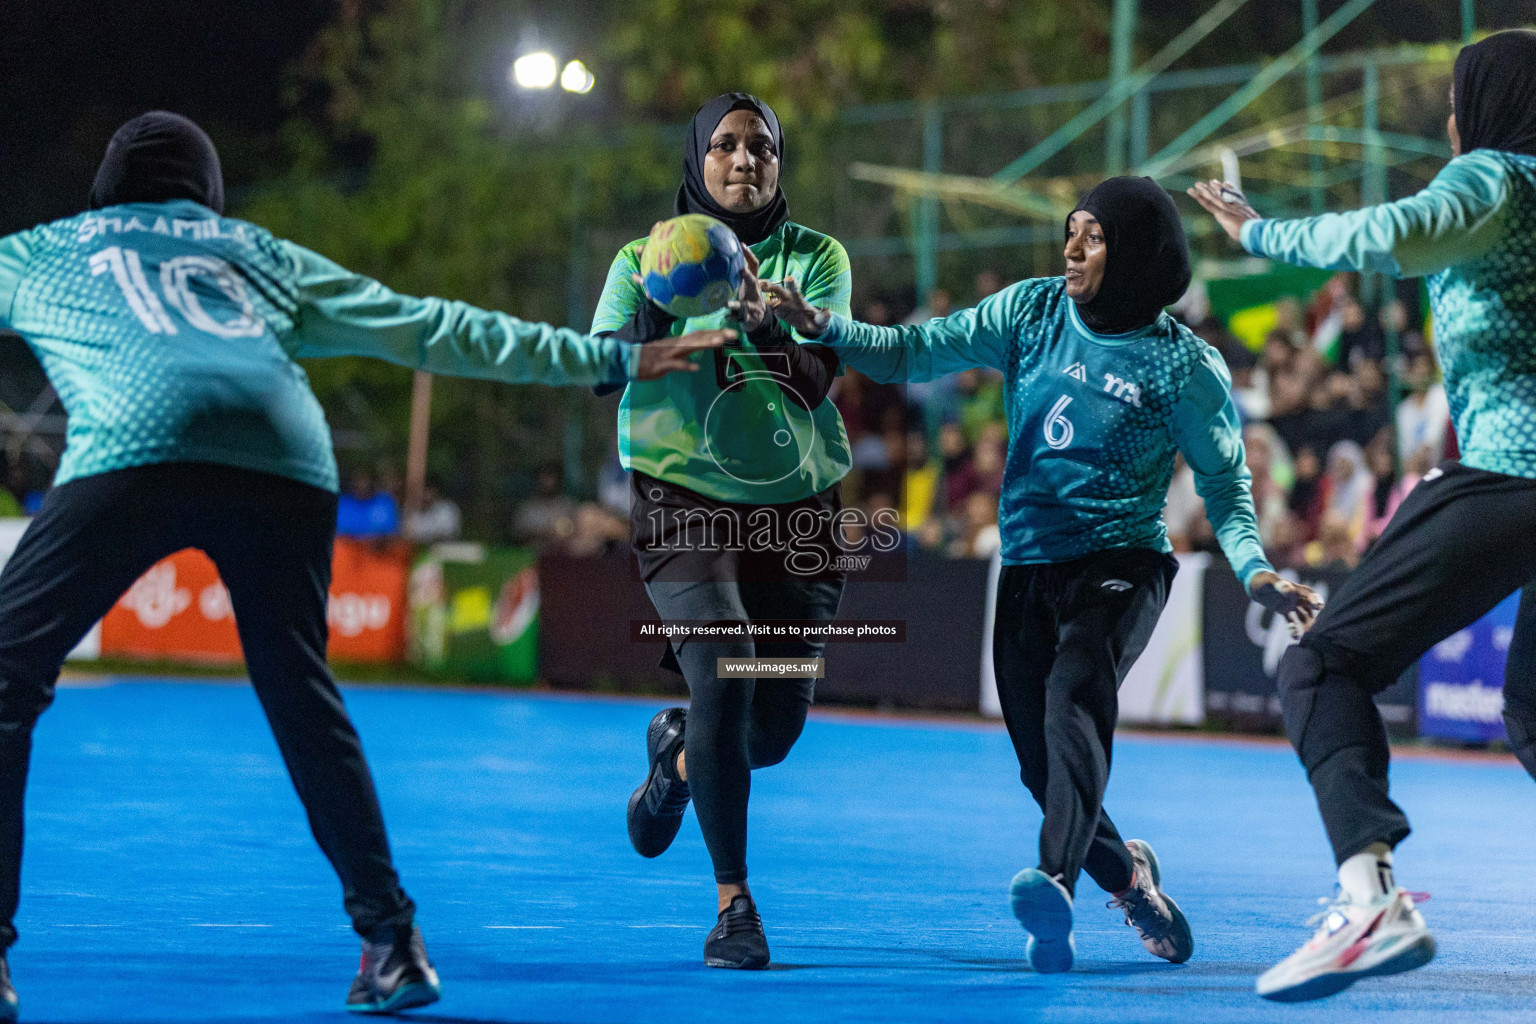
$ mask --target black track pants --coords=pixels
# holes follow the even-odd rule
[[[1473,469],[1452,461],[1429,474],[1405,500],[1381,538],[1333,597],[1303,641],[1283,656],[1278,677],[1285,727],[1313,786],[1336,859],[1339,863],[1377,841],[1396,846],[1411,831],[1404,813],[1388,796],[1389,748],[1384,726],[1372,698],[1438,642],[1468,626],[1536,575],[1536,481]],[[1512,744],[1523,765],[1536,777],[1536,611],[1528,591],[1522,600],[1505,674],[1506,722]]]
[[[1040,836],[1040,871],[1061,876],[1070,891],[1083,868],[1107,892],[1119,892],[1131,884],[1132,862],[1123,840],[1101,806],[1110,771],[1112,740],[1118,712],[1118,687],[1147,644],[1164,606],[1177,563],[1171,556],[1144,549],[1123,549],[1061,563],[1004,567],[999,582],[994,633],[994,667],[1003,715],[1020,763],[1022,780],[1045,813]]]
[[[359,741],[326,665],[326,610],[336,509],[335,494],[274,475],[214,465],[182,463],[133,468],[82,478],[52,489],[0,577],[0,951],[15,941],[13,921],[19,894],[23,801],[34,723],[51,702],[64,657],[137,578],[158,560],[182,548],[200,548],[213,559],[230,594],[248,671],[317,840],[342,881],[345,907],[360,935],[412,919],[414,906],[398,885],[372,780]]]
[[[751,770],[781,763],[801,733],[814,692],[814,679],[720,679],[717,672],[717,658],[820,658],[825,644],[802,641],[778,643],[689,639],[673,647],[691,694],[684,739],[687,781],[718,884],[740,883],[746,880],[747,815]],[[810,578],[801,580],[753,581],[647,582],[647,588],[661,619],[736,622],[787,619],[831,621],[836,615],[844,585],[840,579]]]

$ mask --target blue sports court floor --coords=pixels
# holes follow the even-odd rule
[[[1008,912],[1005,887],[1016,870],[1033,864],[1038,813],[1020,786],[1006,736],[999,727],[816,715],[787,764],[755,775],[750,863],[778,969],[756,975],[703,968],[699,952],[715,911],[707,859],[691,814],[675,848],[655,862],[630,851],[623,822],[626,799],[644,770],[643,728],[659,703],[483,693],[354,688],[347,695],[374,765],[401,869],[446,988],[443,1002],[413,1015],[419,1022],[497,1022],[1074,1021],[1507,1021],[1536,1019],[1536,915],[1531,911],[1536,787],[1514,763],[1402,758],[1394,769],[1396,790],[1420,829],[1398,855],[1403,883],[1435,894],[1425,911],[1440,940],[1441,958],[1421,973],[1361,985],[1327,1003],[1274,1007],[1251,995],[1254,975],[1305,938],[1303,923],[1332,885],[1332,869],[1303,775],[1286,747],[1176,738],[1122,737],[1108,804],[1127,835],[1151,840],[1197,935],[1195,959],[1177,967],[1150,958],[1085,877],[1078,904],[1079,969],[1071,975],[1038,977],[1020,962],[1025,937]],[[102,1024],[117,1021],[345,1021],[339,1008],[358,957],[331,873],[312,842],[254,698],[245,686],[141,681],[65,688],[39,728],[31,785],[20,942],[11,955],[25,1020]]]

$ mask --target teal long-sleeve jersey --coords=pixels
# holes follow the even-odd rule
[[[54,483],[128,467],[169,462],[210,462],[273,473],[335,492],[338,482],[330,431],[297,358],[362,355],[436,373],[509,382],[587,385],[628,380],[638,368],[638,348],[445,300],[404,296],[250,223],[223,217],[189,200],[108,207],[0,238],[0,325],[18,332],[37,356],[67,413],[66,445]]]
[[[1451,160],[1424,190],[1402,200],[1346,213],[1285,220],[1249,220],[1241,231],[1242,244],[1250,253],[1298,265],[1385,273],[1397,277],[1428,276],[1434,336],[1463,464],[1491,472],[1536,479],[1536,157],[1490,150],[1477,150]]]
[[[1009,565],[1066,561],[1105,550],[1135,547],[1171,551],[1162,515],[1178,450],[1190,465],[1221,548],[1245,587],[1258,572],[1270,570],[1258,533],[1238,415],[1230,397],[1230,377],[1220,354],[1164,313],[1147,328],[1111,337],[1091,332],[1081,320],[1061,278],[1023,280],[969,309],[913,327],[877,327],[834,316],[822,339],[850,366],[881,382],[923,381],[975,366],[1002,370],[1009,441],[999,513],[1003,560]]]

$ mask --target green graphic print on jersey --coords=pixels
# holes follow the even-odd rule
[[[1304,266],[1380,272],[1399,277],[1428,276],[1434,338],[1463,463],[1476,469],[1536,479],[1536,157],[1478,149],[1450,161],[1423,191],[1402,200],[1347,213],[1289,220],[1251,220],[1243,226],[1242,243],[1250,253]]]
[[[1003,371],[1009,442],[999,514],[1003,559],[1008,565],[1060,562],[1111,549],[1136,548],[1171,551],[1161,513],[1171,481],[1176,450],[1185,454],[1224,553],[1245,587],[1256,572],[1270,570],[1258,534],[1238,417],[1229,395],[1230,379],[1219,354],[1166,314],[1146,328],[1113,337],[1094,334],[1083,324],[1061,278],[1025,280],[983,300],[977,307],[911,327],[876,327],[835,317],[823,338],[849,366],[883,382],[924,381],[971,367],[988,366]]]
[[[812,413],[787,400],[773,370],[743,342],[743,347],[706,361],[699,373],[676,373],[657,381],[629,383],[619,409],[619,447],[622,466],[722,501],[751,504],[781,504],[801,500],[838,482],[851,468],[849,445],[841,418],[831,401],[823,401]],[[847,315],[851,296],[851,277],[846,253],[836,240],[796,224],[788,223],[752,248],[760,263],[760,279],[778,281],[793,276],[813,304]],[[646,298],[630,276],[638,271],[639,240],[624,247],[614,259],[592,326],[593,333],[618,331]],[[728,313],[723,310],[709,316],[676,322],[672,334],[724,326]]]
[[[192,201],[109,206],[0,239],[0,324],[20,333],[35,353],[67,412],[66,445],[54,483],[133,466],[170,462],[211,462],[277,474],[335,492],[338,481],[330,431],[297,358],[363,354],[438,373],[512,382],[592,384],[628,379],[637,366],[638,348],[612,339],[598,339],[449,301],[403,296],[253,225],[217,215]]]

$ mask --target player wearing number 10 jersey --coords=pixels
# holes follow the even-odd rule
[[[1020,282],[967,310],[917,326],[884,329],[809,311],[792,288],[767,284],[781,315],[830,346],[846,364],[880,381],[922,381],[978,365],[1003,371],[1010,440],[999,512],[1004,566],[998,589],[993,654],[1000,701],[1028,788],[1044,810],[1039,867],[1019,872],[1012,889],[1013,910],[1030,933],[1029,960],[1043,973],[1072,966],[1072,892],[1081,869],[1113,896],[1151,953],[1178,963],[1194,950],[1190,929],[1174,901],[1161,891],[1159,861],[1146,843],[1123,840],[1101,805],[1109,771],[1118,686],[1150,638],[1176,569],[1161,515],[1178,450],[1187,458],[1223,551],[1252,594],[1305,627],[1316,596],[1275,576],[1260,545],[1239,427],[1224,363],[1215,351],[1161,311],[1183,293],[1190,279],[1188,247],[1173,202],[1148,178],[1114,178],[1092,191],[1066,223],[1066,276]]]
[[[14,941],[22,839],[22,805],[34,723],[50,703],[63,658],[138,576],[161,558],[188,546],[208,552],[229,590],[251,679],[320,845],[342,880],[345,907],[363,941],[363,963],[346,1005],[357,1012],[391,1012],[437,999],[437,980],[413,923],[413,905],[399,886],[369,770],[326,663],[326,604],[337,503],[337,473],[328,426],[295,356],[368,355],[435,372],[499,380],[592,385],[682,368],[691,347],[718,347],[722,332],[647,350],[441,300],[404,297],[248,223],[223,217],[223,184],[216,150],[200,128],[180,116],[156,112],[132,120],[116,133],[96,179],[89,212],[0,239],[0,325],[18,331],[35,352],[68,413],[66,446],[53,487],[0,577],[0,1021],[14,1017],[16,1002],[3,955]]]

